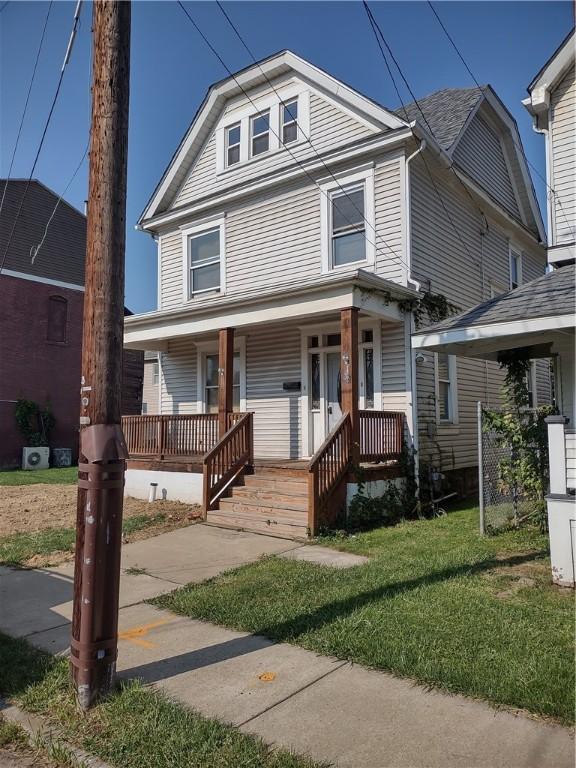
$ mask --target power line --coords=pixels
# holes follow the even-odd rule
[[[558,203],[568,226],[572,234],[576,234],[563,208],[561,199],[556,190],[549,184],[547,179],[543,176],[539,170],[529,159],[525,154],[522,146],[517,143],[513,135],[510,134],[512,142],[518,151],[519,150],[530,167],[544,183],[547,189],[547,197]],[[483,95],[483,89],[465,59],[430,0],[428,0],[428,5],[433,13],[445,34],[470,76],[479,90]]]
[[[13,237],[24,203],[42,148],[59,95],[61,88],[65,71],[68,64],[78,25],[82,3],[82,0],[78,0],[74,13],[72,29],[70,35],[56,90],[52,102],[35,157],[17,212],[0,265],[0,273],[2,272]]]
[[[8,185],[12,170],[20,138],[23,125],[27,111],[30,97],[44,40],[49,18],[53,4],[53,0],[49,4],[40,39],[32,74],[27,93],[24,107],[18,130],[15,144],[10,163],[9,168],[0,203],[0,216],[1,216]],[[0,9],[0,14],[8,3],[6,2]]]
[[[432,136],[436,140],[435,135],[411,88],[391,50],[377,22],[370,9],[366,0],[363,0],[363,5],[371,25],[372,30],[378,43],[380,37],[400,74],[407,88],[429,129]],[[421,156],[433,187],[449,222],[454,230],[464,249],[473,263],[477,262],[472,256],[447,207],[437,186],[423,152]],[[400,101],[405,114],[407,116],[407,111],[381,45],[379,43],[379,48],[388,70],[392,79],[393,84]],[[457,177],[483,218],[485,219],[483,212],[478,207],[463,182],[454,171]]]
[[[246,90],[199,27],[180,0],[178,0],[178,4],[184,12],[198,33],[248,100],[253,107],[258,111],[258,108]],[[318,188],[328,201],[330,201],[330,196],[312,176],[288,146],[284,143],[284,147],[299,167],[313,184]],[[386,241],[380,237],[390,252],[400,263],[405,265],[409,270],[409,267]],[[376,233],[375,227],[367,221],[363,214],[355,205],[353,201],[348,198],[353,207],[360,213],[365,223]],[[365,232],[364,236],[366,241],[375,248],[376,252],[382,253],[381,249],[367,237]],[[357,224],[349,220],[344,212],[340,211],[341,215],[346,219],[349,225],[357,229]],[[283,144],[282,140],[278,133],[269,125],[270,132]],[[320,158],[323,164],[329,171],[332,177],[335,178],[322,159]],[[348,194],[340,185],[336,178],[336,181],[341,190]]]
[[[215,0],[217,5],[243,46],[259,69],[268,84],[278,98],[282,101],[281,96],[261,65],[224,8],[219,0]],[[291,115],[295,122],[298,130],[305,139],[316,156],[342,193],[347,194],[337,178],[313,144],[309,134],[308,135],[298,122],[297,118]],[[373,228],[376,239],[380,239],[398,260],[403,265],[409,270],[409,266]],[[366,224],[370,226],[364,215],[363,211],[357,207],[353,200],[349,197],[349,201],[356,212],[360,214]]]

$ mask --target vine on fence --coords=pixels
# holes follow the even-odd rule
[[[546,503],[545,498],[548,486],[549,475],[548,444],[545,418],[556,410],[551,406],[545,406],[530,410],[529,394],[527,380],[531,361],[524,350],[515,350],[500,357],[500,367],[506,371],[502,392],[505,405],[505,411],[495,411],[484,408],[484,429],[496,433],[502,446],[510,449],[508,455],[499,462],[500,483],[505,491],[522,492],[533,504],[533,511],[523,519],[515,521],[517,525],[527,519],[537,522],[543,530],[547,526]]]
[[[48,405],[43,410],[34,401],[25,399],[20,399],[16,401],[15,414],[15,418],[19,429],[24,439],[26,445],[32,447],[47,445],[49,441],[50,433],[55,424],[55,419]]]

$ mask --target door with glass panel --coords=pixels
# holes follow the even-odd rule
[[[209,413],[218,413],[218,381],[219,357],[217,353],[215,354],[206,354],[204,362],[205,369],[204,374],[204,412]],[[236,413],[240,411],[240,356],[238,352],[234,353],[233,369],[233,409]]]

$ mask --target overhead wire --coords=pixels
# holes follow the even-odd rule
[[[180,0],[178,0],[178,4],[193,25],[196,30],[247,99],[254,108],[259,111],[257,106],[246,90],[215,48],[207,37],[203,32]],[[331,198],[327,192],[309,172],[288,145],[284,144],[284,147],[298,166],[312,183],[318,188],[329,202]],[[408,265],[382,237],[377,235],[385,245],[392,256],[397,259],[399,263],[409,269]],[[375,227],[366,219],[361,210],[357,208],[353,201],[348,197],[349,202],[361,215],[365,224],[376,234]],[[364,235],[366,242],[374,248],[376,252],[384,253],[373,241],[369,239],[365,233]],[[357,229],[357,225],[353,222],[340,210],[339,212],[347,221],[349,225]],[[282,139],[270,124],[269,131],[282,143]],[[348,194],[345,189],[341,187],[340,183],[335,179],[341,190]],[[323,165],[327,168],[324,160],[320,158]],[[332,177],[335,178],[330,169],[328,169]]]
[[[32,75],[30,80],[23,110],[18,129],[15,143],[10,162],[7,176],[5,182],[0,203],[0,218],[2,212],[9,182],[11,175],[20,139],[23,126],[27,112],[31,93],[34,82],[39,61],[44,41],[49,18],[53,4],[53,0],[51,0],[48,7],[35,59]],[[0,10],[0,13],[7,6],[6,2]]]
[[[576,232],[572,226],[564,210],[561,199],[557,191],[550,185],[545,177],[526,155],[522,146],[517,142],[511,133],[511,138],[512,142],[516,148],[522,155],[530,167],[543,182],[546,187],[548,199],[552,199],[557,202],[572,234],[576,236]],[[468,73],[481,93],[483,93],[482,87],[475,76],[448,30],[430,0],[427,3],[442,29]]]
[[[27,194],[48,130],[61,89],[64,76],[70,57],[79,22],[82,0],[78,0],[74,13],[72,29],[69,38],[63,63],[61,68],[57,86],[46,121],[45,122],[38,148],[36,152],[32,168],[28,177],[10,233],[0,264],[0,273],[2,272],[24,204]]]

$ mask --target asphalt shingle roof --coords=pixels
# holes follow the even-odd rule
[[[443,332],[477,326],[537,318],[570,314],[574,315],[576,298],[575,291],[576,265],[570,265],[558,269],[504,294],[499,295],[434,325],[419,330],[416,335]]]
[[[33,264],[31,249],[41,244],[47,224],[58,200],[58,196],[39,181],[32,180],[29,185],[4,264],[4,269],[39,277],[80,285],[84,285],[84,270],[86,243],[86,217],[64,200],[59,203],[42,246]],[[27,181],[18,179],[0,179],[0,199],[7,183],[6,193],[0,221],[0,260],[4,255],[26,186]]]
[[[418,106],[414,101],[401,108],[397,109],[395,113],[399,118],[410,122],[416,120],[424,127],[428,127],[421,114],[424,114],[439,144],[446,150],[450,149],[458,137],[468,117],[482,96],[477,87],[472,88],[460,89],[453,88],[440,90],[418,100]]]

